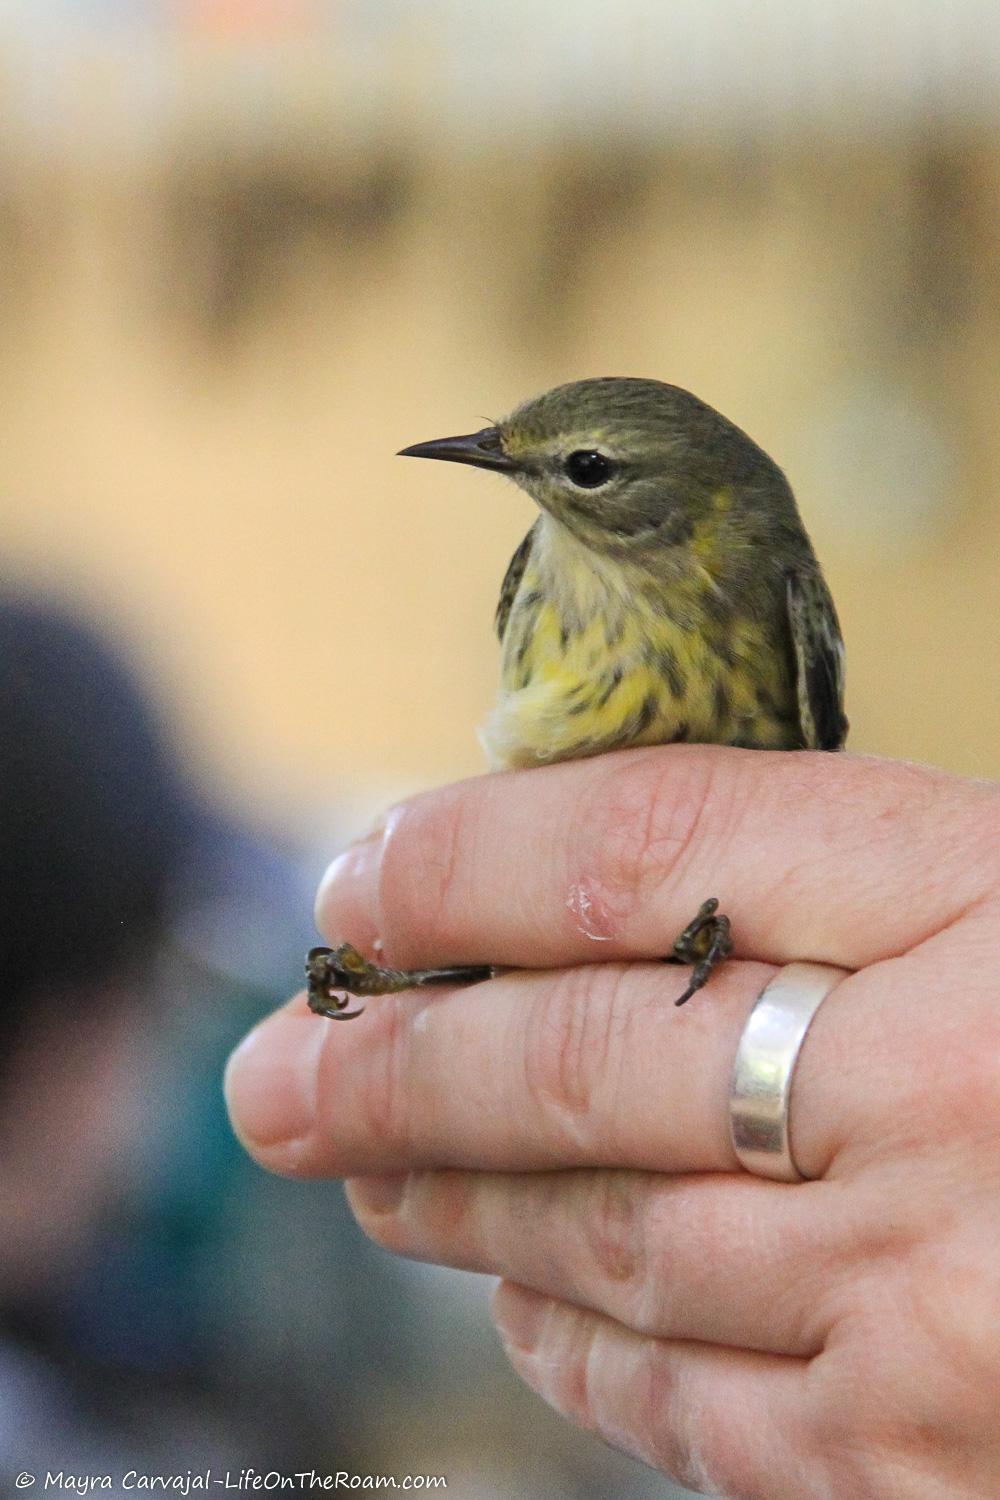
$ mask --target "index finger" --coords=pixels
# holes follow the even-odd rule
[[[695,745],[624,751],[574,763],[489,775],[425,794],[392,810],[381,830],[334,861],[320,890],[316,919],[329,940],[370,944],[377,935],[390,962],[407,967],[475,961],[538,967],[617,958],[663,956],[705,897],[715,895],[733,922],[736,954],[777,964],[808,958],[854,968],[909,950],[993,894],[1000,883],[1000,796],[996,787],[910,764],[819,752],[770,752]]]

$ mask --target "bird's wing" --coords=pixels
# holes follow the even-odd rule
[[[495,616],[495,625],[498,637],[503,641],[510,612],[529,558],[534,537],[536,522],[528,532],[512,556],[502,583]]]
[[[824,581],[818,572],[793,570],[787,574],[787,609],[795,663],[800,721],[806,748],[833,750],[842,749],[848,730],[848,721],[844,713],[844,648],[834,604]]]

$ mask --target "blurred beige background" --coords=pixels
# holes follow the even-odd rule
[[[654,375],[689,387],[745,427],[787,469],[835,592],[847,640],[852,747],[987,775],[1000,773],[1000,504],[1000,104],[1000,13],[989,5],[843,4],[836,25],[823,5],[585,5],[573,24],[537,7],[288,3],[54,4],[0,10],[0,537],[9,573],[68,594],[141,645],[188,751],[225,796],[303,828],[323,806],[368,808],[385,796],[483,769],[474,731],[490,702],[497,668],[491,611],[509,554],[533,517],[529,500],[498,478],[395,459],[401,445],[473,427],[554,382],[603,373]]]

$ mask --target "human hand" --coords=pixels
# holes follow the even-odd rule
[[[559,1411],[694,1489],[757,1500],[815,1497],[962,1497],[1000,1494],[1000,1003],[1000,796],[997,788],[906,765],[844,756],[671,746],[474,780],[414,799],[332,866],[318,904],[324,932],[368,946],[380,935],[388,962],[409,966],[484,960],[525,967],[464,991],[411,992],[370,1002],[363,1020],[335,1028],[309,1013],[301,996],[259,1026],[231,1059],[227,1091],[236,1130],[261,1164],[292,1176],[345,1175],[354,1212],[369,1235],[396,1252],[501,1276],[494,1316],[516,1371]],[[815,1181],[782,1185],[740,1171],[728,1139],[730,1068],[748,1013],[776,967],[802,958],[855,971],[824,1000],[802,1048],[790,1106],[797,1163]],[[733,922],[737,954],[686,1009],[671,1004],[678,974],[655,961],[707,892],[718,893]]]

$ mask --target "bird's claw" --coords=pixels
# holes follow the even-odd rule
[[[719,900],[713,897],[703,902],[695,917],[678,937],[666,962],[681,964],[693,964],[694,968],[687,988],[675,1002],[676,1007],[685,1004],[707,981],[711,975],[732,952],[733,944],[729,917],[718,913]]]
[[[366,962],[353,946],[345,943],[336,949],[317,947],[310,949],[305,964],[308,1004],[313,1012],[332,1020],[343,1020],[355,1018],[363,1014],[364,1007],[348,1010],[348,995],[337,991],[349,991],[351,981],[358,972],[358,964],[363,966]]]
[[[480,983],[496,973],[494,966],[471,964],[425,969],[403,970],[381,966],[366,958],[351,944],[346,942],[333,949],[318,947],[310,950],[305,963],[308,1003],[315,1013],[330,1019],[350,1019],[362,1014],[363,1008],[347,1011],[347,994],[358,996],[379,996],[416,988]]]

